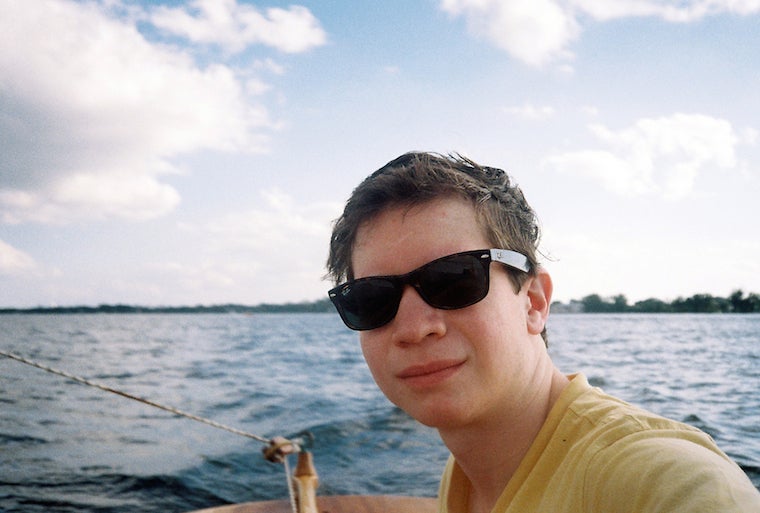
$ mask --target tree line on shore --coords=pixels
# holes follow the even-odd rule
[[[736,290],[726,298],[707,294],[696,294],[687,298],[680,297],[670,302],[652,298],[629,304],[625,295],[621,294],[610,297],[603,297],[597,294],[591,294],[579,300],[573,300],[568,303],[556,302],[552,304],[552,311],[558,313],[568,312],[575,313],[760,313],[760,294],[754,293],[745,294],[742,290]],[[143,313],[171,314],[207,313],[211,314],[226,313],[246,314],[265,313],[316,313],[335,312],[329,299],[321,299],[316,301],[295,303],[275,304],[266,303],[253,306],[235,304],[180,306],[161,306],[155,307],[118,304],[113,305],[40,307],[24,308],[0,308],[0,314],[89,314],[102,313],[120,314]]]
[[[669,302],[653,298],[646,299],[629,304],[626,296],[621,294],[610,297],[602,297],[597,294],[591,294],[579,300],[572,301],[568,304],[554,303],[551,308],[556,312],[596,313],[760,313],[760,295],[756,293],[745,294],[742,290],[736,290],[727,297],[721,297],[708,294],[696,294],[687,298],[681,297]]]
[[[173,314],[207,313],[211,314],[228,313],[243,314],[266,313],[318,313],[335,311],[329,299],[316,300],[318,301],[278,304],[271,304],[267,303],[252,306],[237,304],[201,305],[189,306],[142,306],[119,304],[110,305],[104,304],[93,306],[65,306],[21,308],[0,308],[0,314],[20,313],[27,314],[93,314],[98,313],[125,314],[140,313]]]

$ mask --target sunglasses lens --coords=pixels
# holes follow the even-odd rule
[[[481,300],[487,295],[489,286],[488,266],[489,260],[484,260],[472,254],[460,254],[434,261],[419,271],[417,289],[422,297],[432,306],[441,309],[458,309],[474,304]]]
[[[485,258],[490,254],[487,250],[461,253],[444,257],[429,263],[405,275],[361,278],[347,283],[330,291],[330,298],[337,308],[345,324],[350,328],[356,330],[371,330],[385,325],[396,316],[405,285],[411,285],[428,304],[436,308],[449,310],[463,308],[479,302],[488,294],[490,258]]]
[[[341,288],[332,297],[346,325],[355,330],[367,330],[379,327],[387,323],[395,316],[400,302],[401,288],[391,280],[383,278],[370,278],[362,280],[358,280]]]

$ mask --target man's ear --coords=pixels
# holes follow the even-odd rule
[[[549,313],[553,288],[553,284],[550,275],[546,270],[539,268],[537,275],[533,276],[523,285],[527,288],[528,310],[527,321],[529,334],[541,334],[546,324]]]

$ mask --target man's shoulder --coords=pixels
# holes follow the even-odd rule
[[[572,465],[599,465],[606,461],[617,462],[622,458],[626,458],[626,465],[651,465],[668,460],[684,462],[687,458],[695,464],[699,461],[712,461],[716,458],[730,465],[735,465],[719,448],[709,435],[695,427],[654,413],[607,394],[597,388],[588,387],[569,404],[552,437],[551,445],[553,450],[560,449],[565,444],[564,458]]]
[[[633,434],[597,452],[589,463],[585,477],[587,500],[595,502],[598,506],[594,511],[617,511],[612,506],[619,507],[620,497],[626,496],[635,503],[632,508],[623,511],[687,511],[691,512],[734,511],[760,511],[760,495],[741,468],[720,450],[707,435],[674,436],[677,431],[644,430]]]
[[[579,425],[576,449],[584,453],[575,455],[586,464],[582,466],[587,499],[605,506],[593,511],[616,511],[621,506],[620,497],[627,496],[638,503],[632,508],[620,511],[723,511],[743,511],[730,507],[744,505],[760,506],[760,495],[740,468],[720,449],[709,435],[693,426],[658,415],[609,395],[598,389],[590,387],[569,405],[568,414],[572,419],[571,425]],[[710,504],[718,509],[710,510]]]
[[[586,424],[588,429],[602,433],[608,433],[620,438],[637,434],[644,436],[648,434],[675,437],[682,435],[688,437],[696,436],[711,442],[710,437],[697,428],[688,424],[659,415],[604,392],[601,389],[589,386],[568,405],[566,415],[576,422]]]

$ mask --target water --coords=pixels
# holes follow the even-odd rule
[[[198,315],[8,315],[0,316],[0,347],[49,365],[264,436],[291,435],[308,429],[315,436],[314,455],[323,494],[396,494],[434,496],[447,453],[433,430],[419,425],[389,403],[376,388],[362,359],[355,334],[345,329],[334,314]],[[0,357],[0,512],[180,512],[229,503],[287,498],[283,466],[265,462],[258,442],[209,427]],[[760,315],[575,315],[554,315],[549,326],[551,353],[563,372],[584,371],[594,384],[629,401],[708,431],[760,488]]]

